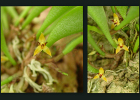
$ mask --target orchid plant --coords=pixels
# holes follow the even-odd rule
[[[50,66],[55,68],[56,70],[58,72],[65,76],[70,77],[68,73],[70,72],[65,72],[59,69],[54,67],[54,65],[57,66],[55,63],[56,63],[66,55],[71,52],[75,47],[83,42],[83,6],[33,6],[23,7],[24,9],[21,7],[6,6],[2,6],[1,9],[2,10],[1,15],[1,43],[2,55],[6,55],[5,56],[1,56],[1,61],[5,62],[9,62],[12,63],[14,68],[21,65],[21,71],[17,73],[13,73],[13,75],[3,79],[1,82],[1,86],[3,90],[2,92],[23,92],[27,89],[26,82],[34,89],[34,92],[42,92],[43,90],[43,86],[45,85],[39,85],[31,78],[34,77],[34,79],[38,78],[38,74],[41,73],[44,77],[45,83],[40,83],[42,84],[46,84],[45,86],[54,84],[51,80],[54,80],[48,70],[43,67],[44,66]],[[59,40],[64,38],[68,36],[72,36],[71,37],[65,44],[67,46],[63,49],[61,53],[56,56],[53,49],[55,45],[53,44],[55,43]],[[37,23],[37,26],[39,26],[39,28],[32,29],[35,26],[32,24],[36,23],[36,19],[45,11],[49,11],[47,16],[41,19],[41,21]],[[45,64],[40,63],[36,58],[41,55],[41,51],[43,51],[48,55],[46,59],[45,58],[46,62]],[[10,43],[6,37],[12,34],[16,34],[11,38],[12,42],[12,52],[9,48],[9,43]],[[23,79],[19,82],[12,83],[11,87],[7,89],[7,85],[14,80],[18,79],[21,78]],[[8,16],[12,21],[10,24],[10,22],[8,18]],[[16,89],[16,87],[19,87],[20,85],[20,90]],[[31,53],[27,54],[27,53],[30,49]],[[31,77],[30,74],[36,75]],[[21,83],[23,86],[23,88],[21,88]],[[38,43],[38,47],[36,44],[34,43]],[[25,63],[25,59],[27,62],[29,63]],[[48,63],[47,60],[51,60]],[[31,46],[29,45],[34,44]],[[12,23],[11,27],[10,26]],[[22,34],[25,33],[24,35]],[[46,39],[47,36],[47,41]]]
[[[139,40],[139,37],[137,33],[138,29],[137,26],[137,24],[139,28],[139,6],[129,6],[131,7],[125,6],[110,6],[110,10],[108,5],[108,9],[111,11],[106,11],[105,7],[101,6],[88,6],[88,16],[93,20],[94,24],[94,26],[90,25],[88,25],[88,41],[92,48],[93,46],[93,51],[90,52],[88,56],[88,72],[95,73],[93,74],[97,73],[97,70],[99,70],[99,73],[93,78],[95,79],[101,77],[106,81],[105,77],[102,77],[103,68],[99,68],[92,63],[90,62],[89,57],[90,59],[92,55],[96,55],[96,54],[101,57],[112,58],[118,63],[119,62],[118,57],[120,60],[121,56],[125,59],[126,67],[128,66],[128,63],[130,59],[133,59],[133,57],[131,56],[128,59],[128,55],[134,55],[137,51],[138,52],[139,45],[137,41]],[[97,37],[94,35],[96,34],[98,35],[103,38],[104,37],[107,39],[108,43],[112,46],[113,50],[112,53],[106,51],[104,45],[100,46],[98,44],[99,41],[94,38],[94,36]],[[114,68],[114,64],[111,68],[107,67],[106,66],[105,70],[109,69],[112,70],[116,68],[117,68],[118,64],[116,64]],[[110,14],[112,16],[110,16],[106,14]],[[95,33],[93,36],[92,34],[93,32]],[[124,55],[124,56],[121,55],[125,54]],[[129,27],[132,26],[134,27]],[[135,50],[134,48],[135,46]]]

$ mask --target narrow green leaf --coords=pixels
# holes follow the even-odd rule
[[[62,38],[76,33],[83,32],[83,7],[81,6],[76,7],[74,8],[62,17],[57,24],[50,34],[47,40],[48,43],[46,44],[48,47],[52,46],[55,42]]]
[[[94,73],[99,73],[99,70],[93,67],[88,63],[88,71]]]
[[[5,9],[4,7],[1,7],[1,20],[4,30],[9,30],[8,19],[6,14]]]
[[[21,27],[21,29],[23,29],[36,17],[43,11],[49,7],[50,6],[35,6],[32,10],[28,16],[25,20]]]
[[[64,56],[65,55],[70,52],[79,44],[83,42],[83,35],[80,36],[72,41],[67,45],[63,51]]]
[[[114,14],[115,13],[116,13],[115,7],[113,6],[111,6],[111,8]]]
[[[13,76],[11,76],[1,82],[1,86],[2,86],[12,81],[13,80]]]
[[[105,36],[114,48],[117,48],[117,46],[115,42],[113,40],[110,34],[107,22],[107,18],[106,17],[105,12],[102,6],[88,6],[88,14],[92,17],[90,18],[94,18],[93,19],[98,25],[104,34]]]
[[[124,27],[122,26],[124,26],[137,17],[139,17],[139,6],[131,6],[129,11],[126,17],[120,24],[119,26],[118,24],[118,26],[114,28],[114,30],[118,30],[122,28]]]
[[[93,38],[92,37],[92,36],[89,32],[88,30],[88,41],[97,52],[103,56],[105,56],[105,54],[98,46],[95,42]]]
[[[38,39],[41,33],[42,32],[51,24],[57,19],[62,16],[65,12],[67,12],[76,6],[53,6],[49,12],[43,24],[36,35],[37,40]]]
[[[48,35],[50,32],[51,34],[51,32],[57,24],[59,20],[60,19],[58,19],[54,21],[48,29],[46,29],[45,33],[44,31],[44,36]]]
[[[7,6],[5,7],[6,11],[10,14],[10,16],[14,19],[18,18],[18,14],[13,6]]]
[[[16,65],[16,62],[15,61],[10,54],[7,46],[6,43],[3,31],[2,26],[1,24],[1,49],[4,53],[9,59],[12,64],[15,65]]]
[[[136,28],[139,32],[139,24],[136,24]]]
[[[24,18],[32,7],[33,6],[30,6],[26,7],[20,15],[18,19],[16,20],[15,25],[16,27],[20,22],[20,20]]]
[[[117,9],[123,18],[124,19],[125,19],[127,10],[128,8],[128,6],[116,6]]]
[[[98,33],[102,35],[103,35],[103,32],[99,29],[97,27],[88,25],[88,29],[89,29]]]
[[[134,53],[136,53],[137,49],[138,51],[139,45],[139,35],[135,43],[133,50]]]

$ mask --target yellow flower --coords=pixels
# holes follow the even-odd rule
[[[118,40],[118,46],[116,50],[116,54],[122,49],[126,50],[127,52],[128,50],[128,48],[125,44],[124,46],[124,42],[120,37]]]
[[[120,24],[119,18],[118,18],[117,14],[114,13],[113,16],[114,18],[112,26],[111,24],[111,29],[112,29]]]
[[[104,73],[104,71],[102,67],[99,69],[99,73],[94,77],[94,79],[101,78],[105,81],[107,82],[107,80],[105,76],[103,75]]]
[[[46,53],[51,56],[51,53],[49,49],[46,45],[47,42],[44,41],[46,41],[44,36],[42,32],[39,38],[39,43],[38,41],[39,45],[35,50],[34,52],[34,56],[42,51],[42,50]]]

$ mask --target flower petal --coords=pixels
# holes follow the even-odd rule
[[[114,29],[115,26],[114,23],[111,25],[111,29]]]
[[[99,74],[102,74],[103,76],[104,72],[104,71],[102,67],[99,69]]]
[[[113,15],[114,18],[118,18],[117,14],[115,12]]]
[[[44,44],[45,42],[46,41],[43,33],[42,32],[39,38],[39,42],[40,44]]]
[[[127,46],[125,45],[123,45],[123,49],[127,51],[129,51]]]
[[[44,46],[43,51],[52,57],[51,52],[47,46]]]
[[[102,74],[102,79],[107,82],[107,80],[105,76],[103,75]]]
[[[93,79],[95,79],[99,78],[99,75],[97,73],[96,77],[95,75]]]
[[[39,46],[35,49],[34,54],[34,56],[42,51],[41,46]]]
[[[116,50],[116,55],[121,49],[119,45]]]
[[[124,44],[123,39],[119,38],[118,40],[118,44],[121,46]]]
[[[119,25],[120,24],[119,19],[117,15],[117,14],[114,13],[113,15],[115,24],[117,21],[117,25]]]

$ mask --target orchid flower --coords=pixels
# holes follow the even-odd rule
[[[126,50],[127,52],[128,50],[128,48],[125,44],[124,46],[124,42],[123,39],[119,38],[118,41],[118,46],[116,50],[116,54],[122,49]]]
[[[94,79],[101,78],[105,81],[107,82],[107,80],[105,76],[103,75],[104,73],[104,71],[102,67],[99,69],[99,73],[94,77]]]
[[[51,54],[50,50],[49,49],[46,45],[47,42],[44,41],[46,41],[44,36],[42,32],[39,38],[39,43],[38,41],[39,46],[35,49],[34,54],[34,56],[42,51],[42,50],[46,53],[52,57]]]
[[[120,24],[119,18],[118,18],[117,14],[114,13],[113,15],[114,21],[113,19],[113,24],[111,25],[111,29],[112,29]]]

